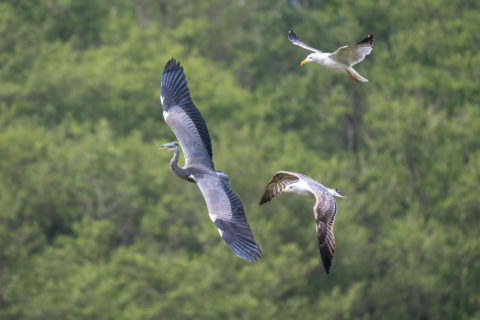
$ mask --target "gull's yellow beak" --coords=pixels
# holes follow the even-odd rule
[[[301,66],[305,65],[306,64],[310,62],[306,60],[302,60],[304,61],[301,61]]]
[[[285,189],[283,189],[282,192],[282,194],[289,192]]]

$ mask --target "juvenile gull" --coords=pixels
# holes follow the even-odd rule
[[[272,178],[267,185],[259,204],[261,205],[271,200],[280,193],[292,192],[304,196],[311,197],[315,197],[316,201],[313,209],[316,226],[316,231],[322,262],[327,274],[329,273],[331,264],[335,249],[335,240],[333,232],[333,224],[336,216],[337,208],[334,196],[346,198],[338,189],[331,189],[324,186],[318,182],[303,174],[285,171],[278,171]]]

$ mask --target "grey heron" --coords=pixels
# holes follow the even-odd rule
[[[174,174],[180,178],[197,184],[206,202],[210,218],[216,226],[220,235],[235,254],[241,258],[253,261],[260,257],[261,251],[255,240],[244,212],[243,204],[229,186],[229,177],[221,171],[215,170],[212,158],[212,150],[210,136],[206,125],[199,111],[194,104],[191,99],[183,68],[173,58],[167,62],[162,74],[161,87],[161,101],[163,108],[163,116],[177,138],[184,153],[185,163],[184,167],[179,167],[178,162],[180,153],[179,146],[176,141],[163,145],[159,148],[173,151],[174,155],[170,162],[170,167]]]
[[[330,70],[338,72],[345,72],[352,79],[357,82],[367,82],[368,80],[356,72],[352,67],[354,65],[364,60],[365,56],[370,54],[373,48],[374,37],[373,34],[369,34],[366,38],[354,44],[340,47],[334,52],[332,53],[323,52],[307,45],[301,41],[291,29],[288,32],[288,38],[293,44],[314,52],[308,55],[301,63],[301,67],[307,63],[314,62]]]
[[[316,223],[316,230],[322,263],[328,275],[330,268],[335,249],[335,240],[333,232],[333,225],[337,211],[337,207],[334,196],[346,198],[338,189],[331,189],[324,186],[318,182],[303,174],[285,171],[278,171],[272,178],[267,185],[259,204],[261,205],[271,200],[280,193],[285,193],[290,192],[309,197],[313,196],[316,200],[313,210]]]

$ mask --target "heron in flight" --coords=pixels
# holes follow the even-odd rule
[[[345,72],[352,79],[357,82],[367,82],[368,80],[356,72],[352,67],[353,65],[357,64],[365,59],[365,56],[370,54],[373,48],[374,37],[373,34],[369,34],[366,38],[354,44],[340,47],[335,52],[331,53],[323,52],[307,45],[300,40],[296,35],[291,28],[288,32],[288,38],[293,44],[313,52],[306,57],[301,63],[301,67],[307,63],[314,62],[330,70],[338,72]]]
[[[331,189],[324,186],[318,182],[303,174],[285,171],[278,171],[272,178],[267,185],[259,204],[261,205],[271,200],[280,193],[292,192],[304,196],[311,197],[315,197],[316,201],[313,208],[316,225],[316,230],[322,263],[328,275],[330,268],[335,249],[335,240],[333,232],[333,225],[337,211],[337,207],[334,196],[346,198],[338,189]]]
[[[221,236],[233,252],[241,258],[253,261],[260,257],[261,251],[255,240],[244,212],[244,208],[240,200],[229,187],[229,177],[221,171],[215,170],[212,158],[212,150],[210,136],[206,125],[199,111],[192,101],[182,67],[173,58],[167,62],[162,74],[161,87],[161,102],[163,106],[163,117],[172,130],[180,143],[184,154],[185,162],[184,167],[179,167],[178,162],[180,153],[179,146],[176,141],[160,146],[161,149],[173,151],[174,155],[170,162],[170,167],[174,174],[180,178],[197,184],[206,202],[210,218],[216,226]]]

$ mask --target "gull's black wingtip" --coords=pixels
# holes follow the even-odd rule
[[[163,72],[168,72],[176,69],[181,68],[180,63],[179,61],[178,63],[176,59],[172,57],[166,64]]]
[[[368,35],[367,38],[370,45],[373,45],[374,41],[374,34],[372,33]]]
[[[297,39],[297,37],[293,30],[291,29],[289,29],[288,32],[288,37],[290,40],[295,39]]]
[[[365,38],[357,43],[358,44],[368,43],[369,45],[373,47],[374,39],[374,34],[372,33],[370,34]]]

